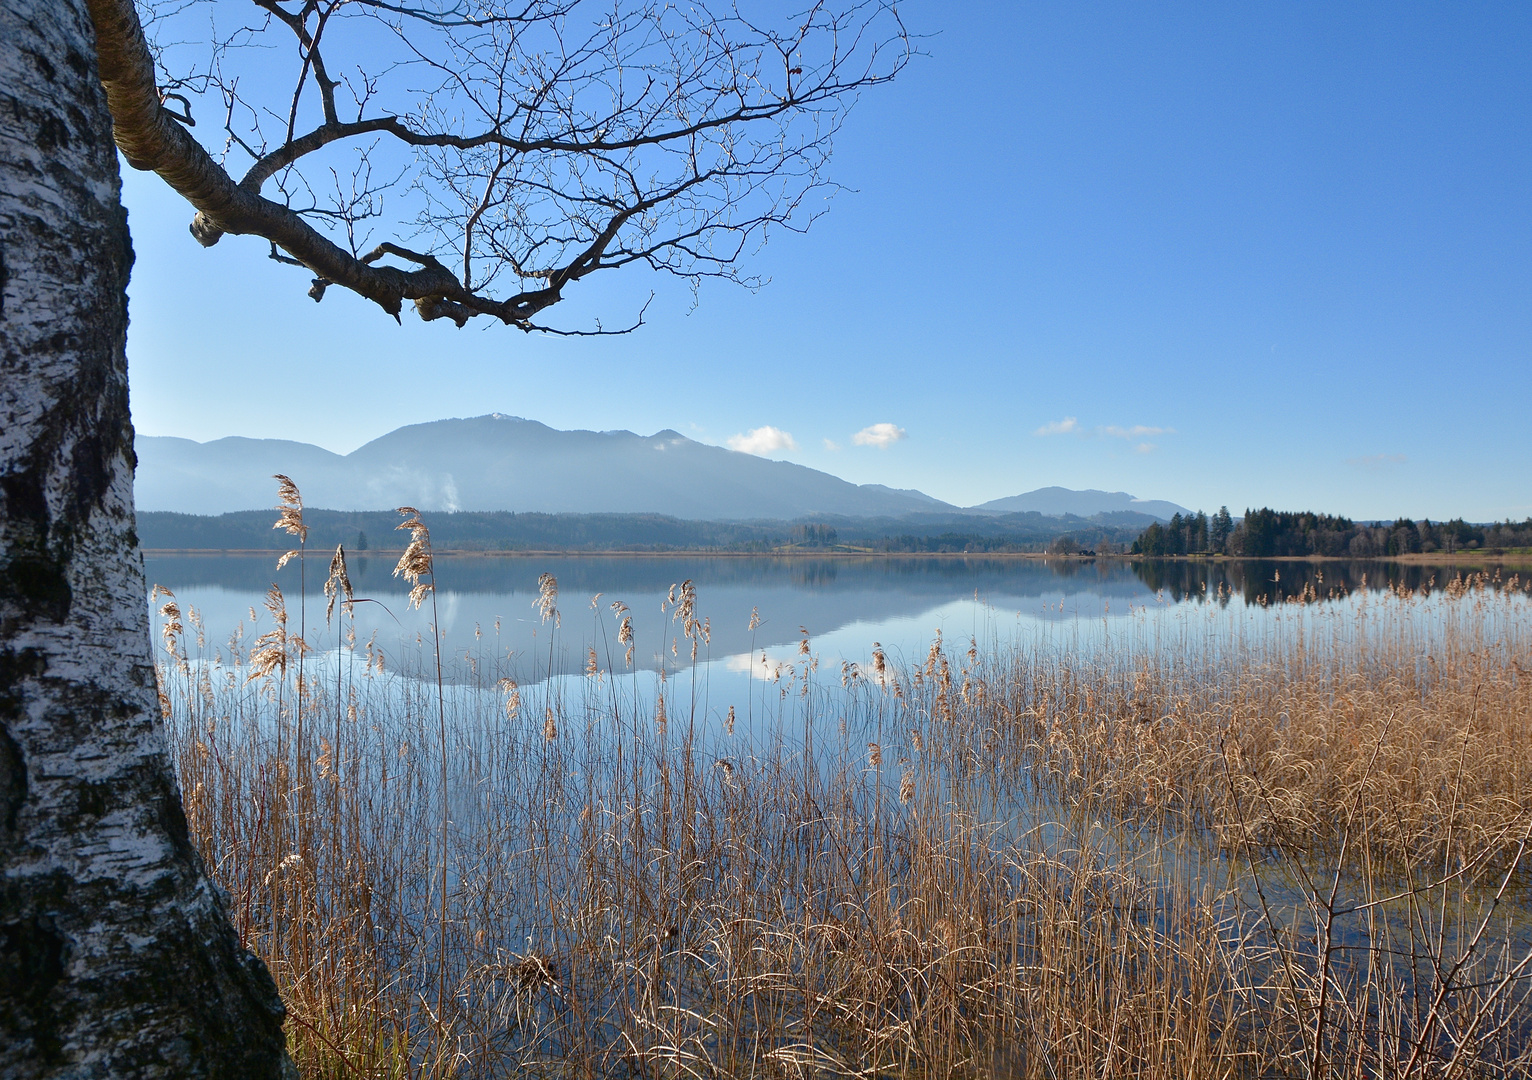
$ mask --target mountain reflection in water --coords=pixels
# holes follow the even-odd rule
[[[821,655],[865,663],[875,640],[895,655],[922,653],[938,628],[950,639],[1007,639],[1030,628],[1047,634],[1096,633],[1133,615],[1161,618],[1184,603],[1260,608],[1294,596],[1341,598],[1363,588],[1439,589],[1467,567],[1376,562],[1222,561],[957,557],[451,556],[437,560],[437,613],[448,663],[469,653],[538,657],[528,677],[579,673],[592,646],[603,664],[620,656],[612,601],[625,603],[633,616],[637,666],[653,672],[681,630],[664,606],[672,587],[689,578],[697,591],[697,618],[706,620],[711,638],[704,655],[713,660],[744,660],[764,652],[790,653],[806,631]],[[183,608],[196,608],[205,626],[209,649],[216,649],[238,632],[249,642],[272,622],[261,603],[273,582],[283,589],[293,633],[303,624],[311,648],[335,647],[337,628],[325,628],[323,587],[329,553],[312,552],[305,568],[295,559],[278,572],[270,555],[157,555],[145,557],[148,583],[173,589]],[[409,610],[404,583],[392,576],[393,557],[352,553],[348,570],[358,597],[380,601],[355,607],[357,639],[373,636],[391,660],[430,637],[430,608]],[[533,610],[543,572],[558,579],[561,618],[550,653],[548,636],[556,629]]]

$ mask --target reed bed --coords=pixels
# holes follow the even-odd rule
[[[285,600],[273,589],[270,632],[211,648],[195,616],[165,600],[161,692],[191,829],[244,941],[271,966],[288,1007],[290,1049],[307,1077],[702,1076],[1332,1077],[1523,1077],[1532,1062],[1532,927],[1526,847],[1532,835],[1532,607],[1519,580],[1461,579],[1436,592],[1301,598],[1257,618],[1217,602],[1073,649],[1056,642],[934,641],[926,656],[823,668],[806,637],[793,664],[765,667],[746,701],[714,703],[696,692],[710,629],[688,584],[672,591],[673,627],[660,680],[634,671],[631,627],[620,604],[596,608],[585,677],[539,678],[537,657],[507,658],[486,634],[460,685],[442,681],[440,648],[428,632],[416,654],[389,658],[348,631],[343,557],[336,556],[326,643],[287,631]],[[410,583],[420,604],[432,600],[428,533],[413,514]],[[556,581],[539,597],[550,653],[564,640]]]

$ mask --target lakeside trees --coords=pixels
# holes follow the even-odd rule
[[[1532,547],[1532,520],[1475,525],[1458,518],[1438,523],[1401,518],[1392,523],[1357,523],[1348,518],[1307,512],[1280,512],[1265,508],[1247,512],[1242,520],[1234,523],[1225,506],[1210,519],[1204,514],[1174,515],[1169,523],[1148,526],[1133,544],[1132,553],[1159,557],[1198,554],[1220,554],[1251,558],[1319,556],[1364,558]]]
[[[193,207],[192,234],[206,246],[231,233],[260,236],[273,259],[302,270],[315,301],[333,284],[363,295],[397,318],[408,300],[424,320],[490,317],[530,332],[605,333],[604,327],[553,328],[536,321],[575,282],[597,271],[637,265],[683,277],[749,281],[742,262],[772,229],[807,227],[810,193],[825,190],[831,141],[857,91],[893,78],[910,53],[898,18],[881,3],[819,6],[778,30],[740,14],[641,2],[591,8],[575,0],[474,6],[260,0],[208,39],[209,6],[167,6],[188,21],[151,44],[132,0],[4,0],[0,15],[0,479],[0,1072],[7,1076],[289,1076],[280,1001],[266,967],[242,948],[190,842],[159,716],[132,502],[133,455],[125,357],[126,285],[132,258],[115,154],[158,175]]]
[[[1131,553],[1158,556],[1172,556],[1220,550],[1228,535],[1231,520],[1226,506],[1211,518],[1201,511],[1193,515],[1174,514],[1169,522],[1164,525],[1153,523],[1141,533],[1131,548]]]

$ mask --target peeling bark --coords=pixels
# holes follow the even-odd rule
[[[265,966],[242,948],[190,842],[157,708],[143,579],[131,505],[133,458],[124,345],[127,320],[125,288],[132,259],[105,96],[97,73],[92,25],[84,0],[0,1],[0,1075],[7,1077],[278,1077],[295,1075],[284,1051],[281,1002]]]

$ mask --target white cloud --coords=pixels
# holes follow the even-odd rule
[[[828,438],[824,438],[823,442],[826,450],[834,452],[843,449],[839,444]]]
[[[1134,449],[1140,453],[1151,453],[1157,446],[1147,441],[1151,438],[1176,433],[1174,428],[1139,424],[1130,426],[1108,425],[1099,425],[1092,428],[1083,428],[1075,416],[1067,416],[1060,420],[1052,421],[1034,430],[1034,436],[1043,437],[1059,435],[1074,435],[1082,437],[1099,437],[1118,438],[1129,441],[1140,440]]]
[[[880,449],[885,449],[890,445],[907,437],[906,430],[888,422],[881,422],[869,426],[856,433],[852,439],[853,443],[860,446],[874,446]]]
[[[767,425],[752,430],[746,433],[730,436],[727,440],[728,447],[735,450],[756,455],[764,455],[785,450],[795,450],[799,447],[791,434],[778,428]]]
[[[1389,465],[1404,463],[1407,459],[1406,455],[1399,453],[1386,454],[1379,453],[1347,459],[1347,464],[1357,468],[1372,470],[1380,469]]]
[[[1107,425],[1095,429],[1097,433],[1105,436],[1126,439],[1138,439],[1174,433],[1174,429],[1143,425],[1136,425],[1125,428],[1113,425]]]
[[[1033,434],[1040,437],[1053,435],[1073,433],[1078,429],[1078,422],[1076,417],[1070,416],[1060,420],[1050,422],[1036,429]]]

